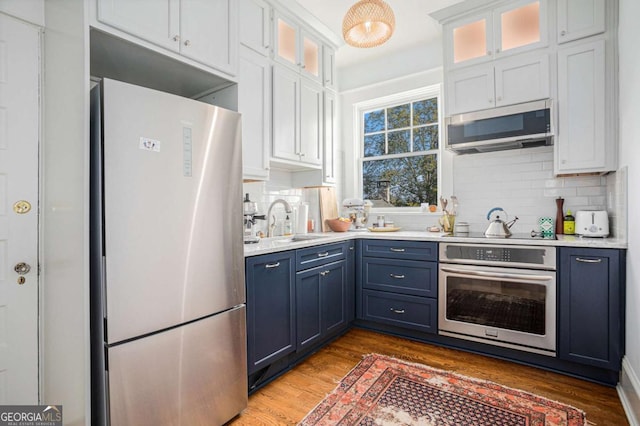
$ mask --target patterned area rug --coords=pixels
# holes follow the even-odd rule
[[[300,425],[368,425],[481,426],[525,426],[586,425],[585,413],[573,407],[546,399],[536,395],[502,386],[491,382],[471,378],[419,364],[409,363],[378,354],[372,354],[365,357],[348,375],[343,378],[337,388],[330,394],[301,421]]]

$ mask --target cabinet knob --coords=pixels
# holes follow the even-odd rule
[[[497,97],[497,101],[502,101],[502,97]]]
[[[175,35],[172,39],[177,42],[178,41],[180,41],[180,37],[179,35]]]
[[[497,53],[495,54],[499,54],[501,50],[500,48],[497,48],[495,52]]]
[[[565,35],[566,37],[566,32],[567,31],[563,30],[560,32],[560,36],[564,37]]]
[[[491,56],[492,53],[489,49],[486,54],[487,56]]]
[[[490,103],[493,103],[493,99],[488,99],[489,104]]]
[[[186,46],[190,46],[191,44],[190,40],[185,40],[184,45]]]

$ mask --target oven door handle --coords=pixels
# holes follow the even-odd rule
[[[507,278],[520,279],[540,281],[548,281],[554,278],[550,276],[540,275],[526,275],[520,274],[498,273],[490,272],[474,271],[455,269],[444,267],[439,268],[445,272],[456,273],[468,275],[472,275],[485,277],[500,278]]]

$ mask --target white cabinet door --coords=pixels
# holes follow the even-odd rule
[[[237,29],[237,1],[231,0],[181,0],[180,18],[181,38],[180,53],[185,56],[233,75],[236,73],[237,61],[236,33]]]
[[[604,171],[613,141],[607,141],[605,129],[606,124],[605,69],[605,40],[592,42],[558,50],[558,130],[555,143],[556,159],[556,174],[596,172]]]
[[[516,0],[508,2],[505,6],[495,9],[493,18],[494,30],[494,52],[496,58],[544,47],[548,45],[547,10],[547,0]]]
[[[298,74],[282,66],[274,65],[272,72],[272,102],[273,108],[272,112],[273,126],[272,157],[280,159],[298,161],[300,160],[298,145],[299,130],[298,123],[298,108],[300,85],[300,78]]]
[[[307,164],[322,165],[322,146],[323,140],[322,136],[323,130],[323,91],[322,86],[305,78],[301,78],[300,88],[300,161]]]
[[[335,161],[337,138],[338,131],[337,126],[337,104],[336,95],[330,91],[324,91],[324,132],[323,175],[323,183],[335,184],[336,180],[336,159]]]
[[[493,9],[486,9],[445,25],[443,29],[445,63],[448,70],[464,66],[468,66],[542,47],[548,45],[547,0],[513,0],[500,7]]]
[[[301,73],[306,77],[311,79],[316,82],[322,84],[323,74],[322,60],[323,58],[322,45],[320,41],[303,29],[300,29],[300,44],[299,61]]]
[[[269,49],[271,36],[270,13],[270,8],[269,4],[262,0],[240,0],[239,27],[239,32],[240,42],[247,47],[265,56],[269,56]]]
[[[496,106],[501,106],[515,104],[535,100],[548,98],[550,94],[549,59],[547,54],[536,54],[532,55],[514,57],[495,62],[495,86]]]
[[[271,68],[269,59],[246,47],[242,47],[239,60],[238,110],[242,115],[243,174],[243,179],[252,180],[267,180],[269,176],[269,152],[271,140]]]
[[[602,33],[605,31],[606,0],[558,0],[557,5],[557,35],[558,43],[562,43]]]
[[[475,66],[470,69],[465,69],[458,71],[450,72],[447,79],[447,115],[486,109],[491,108],[495,106],[494,77],[494,68],[492,64]]]
[[[274,44],[273,57],[275,61],[299,71],[300,62],[299,53],[300,49],[299,42],[299,31],[298,26],[293,20],[274,11],[274,30],[273,28]]]
[[[179,15],[180,4],[179,0],[98,0],[97,17],[99,21],[155,44],[175,51],[179,51],[180,29]]]
[[[324,86],[329,89],[336,90],[336,71],[335,54],[335,50],[325,44],[323,47],[323,58],[324,80]]]
[[[467,17],[444,26],[443,30],[444,34],[444,39],[445,61],[451,68],[464,65],[470,65],[491,60],[493,57],[493,47],[492,16],[490,12],[486,12],[471,17]]]

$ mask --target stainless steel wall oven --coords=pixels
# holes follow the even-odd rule
[[[555,357],[556,345],[556,247],[515,245],[447,243],[440,243],[439,288],[439,334],[547,355]]]

